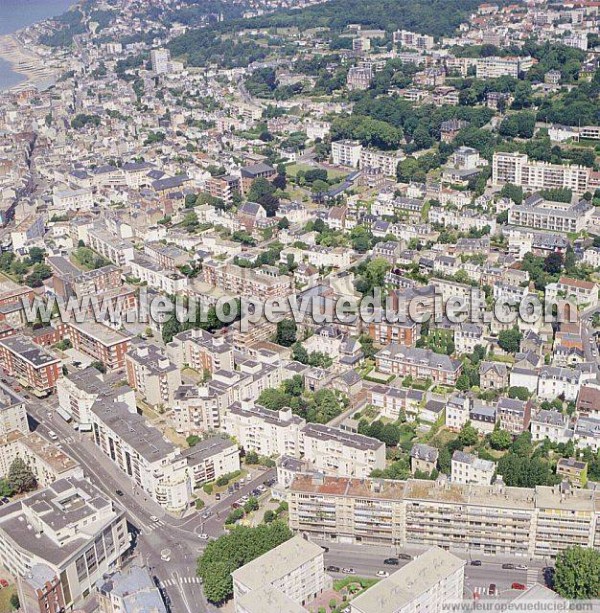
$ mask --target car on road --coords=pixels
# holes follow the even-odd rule
[[[209,535],[206,533],[202,533],[198,535],[200,539],[204,540],[208,540],[209,539]]]
[[[389,577],[389,572],[382,570],[381,570],[376,573],[378,577],[385,578]]]
[[[220,501],[221,499],[221,494],[217,492],[216,494],[215,492],[215,500]]]
[[[397,558],[388,558],[384,560],[383,563],[387,565],[399,565],[399,562]]]
[[[502,565],[502,569],[508,570],[512,570],[516,569],[514,564],[506,563],[503,564]]]
[[[409,554],[404,553],[400,553],[399,555],[398,553],[398,559],[401,560],[406,560],[410,561],[413,559],[411,555]]]
[[[523,564],[519,564],[515,566],[516,571],[517,570],[528,570],[528,566]]]
[[[480,560],[473,560],[470,562],[471,566],[482,566],[482,561]]]
[[[342,569],[342,573],[347,574],[356,574],[356,572],[353,568],[349,567]]]
[[[157,516],[153,515],[149,517],[152,522],[158,522],[159,520],[159,518]]]
[[[260,492],[264,492],[268,489],[263,485],[262,484],[257,487],[257,488]]]
[[[523,584],[518,582],[513,582],[511,586],[511,589],[516,590],[527,590],[526,585]]]
[[[490,596],[493,596],[497,594],[497,588],[496,584],[493,584],[493,583],[489,585],[489,589],[488,592]]]
[[[119,496],[123,496],[124,494],[122,490],[118,489],[114,492]]]
[[[58,436],[55,431],[51,430],[49,430],[48,433],[49,438],[52,440],[58,440]]]
[[[340,567],[334,565],[330,565],[326,567],[326,570],[327,572],[338,573],[340,572]]]
[[[202,514],[202,519],[208,519],[212,514],[212,512],[210,511],[206,511],[206,512]]]
[[[329,547],[325,546],[321,546],[322,550],[326,553],[329,552]]]

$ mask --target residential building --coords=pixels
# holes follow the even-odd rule
[[[569,421],[568,416],[557,411],[549,410],[540,410],[531,418],[531,424],[532,442],[542,441],[546,438],[555,443],[566,443],[570,437],[568,426]]]
[[[527,155],[518,152],[512,153],[498,152],[493,155],[492,170],[492,181],[495,186],[510,183],[532,190],[537,190],[559,188],[568,188],[578,195],[587,192],[590,176],[590,169],[585,166],[552,164],[547,162],[530,161]],[[509,223],[515,223],[510,221],[510,211],[509,214]]]
[[[417,443],[413,445],[410,453],[411,461],[411,472],[413,475],[418,471],[422,473],[430,474],[435,470],[437,470],[437,463],[439,455],[439,451],[437,448],[421,443]]]
[[[49,394],[56,388],[56,384],[61,374],[61,360],[57,358],[48,351],[33,343],[28,337],[18,335],[0,339],[0,365],[12,376],[16,377],[20,384],[31,389],[37,395],[43,396]]]
[[[511,76],[517,79],[524,72],[530,69],[532,65],[532,57],[514,57],[510,56],[506,57],[490,56],[483,58],[478,58],[476,64],[476,75],[478,79],[493,79],[505,76]]]
[[[134,247],[131,241],[121,239],[116,237],[103,227],[96,227],[88,231],[89,246],[117,266],[121,267],[126,265],[134,259]]]
[[[574,487],[585,488],[587,483],[587,470],[588,466],[587,462],[579,461],[573,458],[560,458],[557,463],[556,470],[556,474],[565,477]]]
[[[254,181],[258,178],[263,178],[271,181],[276,175],[277,173],[276,169],[269,165],[264,163],[260,163],[243,167],[241,170],[241,190],[243,195],[247,195]]]
[[[217,336],[201,329],[194,329],[176,334],[166,349],[167,355],[176,366],[181,369],[187,366],[200,372],[208,372],[212,374],[220,370],[230,371],[234,370],[233,346],[222,336]]]
[[[382,373],[393,374],[403,377],[410,376],[417,379],[430,379],[437,383],[454,385],[461,371],[461,365],[459,361],[452,359],[446,355],[436,353],[429,349],[420,349],[403,346],[397,343],[392,343],[378,352],[375,357],[377,369]]]
[[[524,431],[529,429],[531,418],[531,402],[503,397],[497,403],[496,411],[500,426],[503,429],[514,435],[519,435]]]
[[[457,450],[452,455],[451,466],[451,479],[453,483],[485,485],[490,485],[492,481],[495,471],[495,466],[494,462],[488,460],[484,460],[472,454]]]
[[[19,597],[23,596],[21,603],[28,612],[69,610],[80,605],[93,590],[96,583],[106,573],[120,566],[123,555],[129,548],[130,540],[124,511],[93,485],[84,479],[70,478],[61,480],[27,497],[4,506],[0,514],[0,564],[19,579]],[[59,607],[50,608],[57,601]]]
[[[149,570],[134,564],[125,570],[119,570],[99,580],[97,584],[97,597],[100,613],[135,613],[139,612],[150,613],[168,613],[159,589],[156,585]]]
[[[58,330],[71,340],[73,348],[86,354],[105,365],[110,370],[121,368],[125,365],[125,356],[130,346],[132,337],[94,321],[87,321],[81,324],[73,320],[58,324]]]
[[[219,288],[231,296],[242,296],[248,298],[257,298],[264,300],[271,298],[284,297],[291,293],[292,279],[287,275],[269,276],[253,270],[230,264],[221,265],[212,261],[204,262],[202,273],[202,281]]]
[[[527,488],[506,487],[500,479],[493,485],[458,484],[441,477],[436,481],[410,479],[406,482],[375,479],[358,479],[297,474],[287,493],[290,528],[311,537],[340,542],[400,547],[411,546],[438,546],[468,553],[474,556],[483,554],[519,556],[526,560],[530,558],[545,559],[556,556],[559,551],[574,545],[587,547],[598,546],[596,531],[598,494],[593,490],[566,488],[562,486]]]
[[[301,436],[301,430],[306,424],[305,420],[293,414],[291,409],[287,408],[279,411],[273,411],[259,405],[253,405],[249,402],[236,402],[230,406],[223,419],[223,431],[236,440],[247,451],[255,451],[260,455],[268,457],[276,455],[283,456],[300,457],[302,447]]]
[[[340,476],[349,476],[363,478],[369,476],[374,469],[384,470],[386,463],[385,444],[374,438],[325,425],[313,423],[309,423],[302,428],[300,441],[304,459],[312,470]]]
[[[359,90],[365,90],[369,88],[373,79],[373,69],[369,64],[364,66],[355,66],[350,68],[347,75],[347,86],[350,91]]]
[[[463,603],[465,561],[438,547],[432,547],[398,570],[351,600],[350,605],[350,613],[416,613],[423,611],[430,613],[443,613],[453,603]]]
[[[324,571],[323,548],[299,536],[296,536],[238,569],[232,572],[235,613],[259,613],[265,611],[284,611],[294,613],[305,611],[303,607],[315,598],[331,585],[331,581]],[[271,603],[266,610],[266,603]]]
[[[539,373],[538,389],[537,392],[540,398],[548,400],[552,400],[560,396],[569,401],[576,401],[581,385],[581,372],[577,370],[573,370],[561,367],[543,367]]]
[[[575,279],[565,277],[561,277],[558,282],[557,288],[559,292],[564,293],[568,299],[571,297],[575,299],[577,305],[588,308],[596,306],[598,302],[598,285],[594,282]]]
[[[155,49],[150,52],[151,59],[151,63],[152,71],[157,75],[166,74],[170,72],[170,59],[171,61],[170,52],[168,49]]]
[[[362,150],[362,146],[359,141],[342,140],[332,142],[331,146],[332,152],[332,161],[334,165],[344,166],[358,169],[360,162]]]
[[[482,361],[479,369],[481,389],[503,389],[508,387],[509,377],[507,365],[499,362],[492,362]]]
[[[240,455],[238,444],[230,439],[214,436],[200,441],[193,446],[183,451],[181,455],[187,459],[193,489],[201,487],[205,483],[215,481],[220,477],[240,470]]]
[[[170,361],[163,350],[154,345],[143,343],[136,343],[125,356],[125,364],[128,384],[138,392],[150,406],[166,406],[171,407],[174,401],[175,393],[182,383],[180,369]]]

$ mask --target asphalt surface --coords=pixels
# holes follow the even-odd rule
[[[36,430],[49,439],[48,431],[53,430],[59,438],[56,442],[81,465],[86,476],[107,495],[124,508],[133,536],[133,552],[155,577],[173,613],[184,613],[217,612],[217,608],[209,604],[204,597],[200,580],[196,575],[197,559],[208,543],[198,536],[204,532],[214,539],[224,533],[223,525],[232,505],[258,485],[275,476],[275,470],[255,470],[252,481],[243,483],[240,488],[213,505],[208,506],[200,512],[191,512],[188,516],[177,518],[169,515],[122,472],[94,444],[91,433],[83,434],[76,431],[55,412],[58,400],[54,397],[46,399],[27,399],[27,411],[30,417],[32,430]],[[202,517],[207,512],[212,514],[207,520]],[[153,521],[150,516],[156,516],[159,521]]]

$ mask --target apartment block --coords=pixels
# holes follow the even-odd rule
[[[236,402],[229,408],[223,419],[223,431],[236,440],[247,451],[252,450],[263,456],[284,455],[295,457],[300,457],[302,446],[302,429],[306,424],[305,420],[293,414],[291,409],[287,408],[279,411],[273,411],[259,405],[248,402]]]
[[[580,232],[588,227],[593,213],[593,207],[583,199],[575,204],[549,201],[536,194],[525,200],[523,204],[512,207],[509,211],[509,224],[517,226],[521,226],[557,232],[570,233]]]
[[[59,191],[54,193],[52,199],[52,206],[56,209],[78,211],[89,211],[94,205],[93,193],[91,189],[81,188],[83,189],[70,189]]]
[[[408,421],[413,421],[419,412],[421,403],[424,401],[425,394],[421,391],[408,388],[400,388],[379,384],[368,387],[366,391],[368,403],[380,409],[381,416],[386,417],[395,421],[399,419],[404,415]]]
[[[315,598],[331,585],[331,581],[324,571],[323,548],[299,536],[296,536],[231,573],[233,580],[235,613],[260,613],[266,611],[284,611],[292,613],[305,610],[303,607]],[[271,603],[266,609],[266,603]],[[276,608],[270,608],[276,603]]]
[[[134,346],[125,356],[126,373],[128,384],[138,392],[150,406],[164,405],[171,407],[174,401],[176,391],[182,384],[180,369],[171,362],[164,352],[156,346],[143,343]]]
[[[43,396],[52,392],[56,387],[57,382],[61,374],[61,361],[48,351],[40,347],[24,336],[14,335],[0,340],[0,365],[12,376],[16,377],[20,384],[31,389],[37,395]]]
[[[377,353],[375,357],[377,370],[386,374],[393,374],[403,377],[409,376],[419,379],[429,378],[436,383],[454,385],[461,372],[461,363],[445,355],[436,353],[429,349],[421,349],[403,346],[397,343],[392,343]]]
[[[362,149],[362,145],[358,141],[344,140],[332,142],[331,146],[332,150],[332,161],[334,165],[358,168],[360,163]]]
[[[346,431],[338,428],[320,424],[309,423],[301,431],[301,449],[304,459],[312,470],[320,471],[326,474],[364,478],[369,476],[374,469],[384,470],[386,464],[385,443],[371,437]]]
[[[455,484],[440,476],[436,482],[411,479],[405,482],[370,479],[365,480],[302,474],[296,476],[288,492],[289,522],[292,529],[307,535],[338,542],[349,542],[387,546],[436,546],[474,554],[505,555],[540,558],[555,557],[559,551],[572,545],[600,546],[600,537],[595,530],[600,510],[596,491],[571,488],[568,483],[551,487],[521,488],[506,487],[500,479],[493,485]]]
[[[187,459],[188,466],[193,488],[201,487],[204,483],[215,480],[224,475],[240,470],[240,452],[237,443],[227,438],[215,436],[203,440],[191,447],[182,451],[182,455]]]
[[[187,435],[198,434],[220,429],[222,422],[222,416],[227,408],[234,402],[234,396],[230,387],[218,380],[212,380],[202,386],[185,384],[179,387],[175,392],[173,403],[168,417],[176,432]]]
[[[72,478],[60,480],[28,497],[4,506],[0,513],[0,563],[10,572],[19,578],[19,597],[23,596],[21,603],[29,613],[53,611],[45,606],[58,601],[58,610],[66,610],[78,606],[95,588],[95,584],[106,573],[120,566],[123,554],[129,549],[130,540],[124,511],[86,480]]]
[[[398,30],[393,33],[393,41],[395,44],[399,44],[403,47],[407,47],[417,49],[423,51],[432,49],[435,45],[435,40],[433,36],[421,34],[405,30]]]
[[[151,51],[151,62],[152,70],[156,75],[164,74],[168,73],[170,69],[169,67],[170,63],[170,51],[167,49],[156,49]]]
[[[96,227],[88,231],[89,248],[90,247],[117,266],[121,267],[126,265],[134,259],[134,247],[132,242],[118,238],[102,227]]]
[[[492,181],[495,186],[510,183],[533,190],[560,188],[568,188],[578,195],[587,192],[590,176],[590,169],[579,165],[567,165],[553,164],[546,162],[530,161],[527,155],[516,152],[512,153],[498,152],[493,155],[492,170]]]
[[[167,346],[167,355],[178,368],[182,368],[186,365],[202,373],[206,371],[212,374],[219,370],[234,371],[233,346],[227,342],[223,336],[216,336],[206,331],[199,329],[193,329],[177,334]]]
[[[403,158],[402,154],[396,153],[384,152],[367,148],[363,148],[360,152],[360,168],[364,170],[376,170],[387,176],[395,178],[398,164]]]
[[[212,261],[204,262],[202,273],[202,280],[206,283],[219,288],[231,296],[251,298],[266,300],[270,298],[284,297],[290,294],[292,290],[292,279],[287,275],[271,276],[232,264],[219,264]]]
[[[417,613],[423,611],[430,613],[443,613],[451,603],[460,604],[463,600],[465,561],[438,547],[432,547],[405,566],[370,588],[352,600],[350,604],[350,613]]]
[[[476,75],[478,79],[492,79],[504,76],[511,76],[517,79],[524,72],[528,70],[533,65],[532,58],[528,57],[524,58],[518,57],[507,57],[489,56],[491,57],[478,58],[476,64]]]
[[[495,471],[495,466],[494,462],[482,459],[472,454],[457,450],[452,455],[451,466],[451,479],[453,483],[485,485],[490,485]]]
[[[140,254],[135,254],[134,258],[128,263],[131,268],[131,275],[135,278],[147,284],[147,286],[157,291],[172,295],[181,293],[188,287],[188,279],[182,274],[175,270],[167,268],[148,257]]]
[[[559,443],[566,443],[569,438],[568,424],[569,420],[568,416],[557,411],[547,410],[541,410],[532,415],[531,424],[532,441],[542,441],[547,438],[552,442]]]
[[[132,337],[94,321],[87,321],[83,323],[78,323],[74,321],[58,324],[57,328],[69,338],[74,348],[101,362],[110,370],[121,368],[125,365],[125,356],[130,346]]]
[[[514,435],[519,435],[524,431],[529,429],[531,418],[531,401],[524,401],[502,397],[498,402],[496,409],[496,413],[499,420],[500,427],[505,430]]]

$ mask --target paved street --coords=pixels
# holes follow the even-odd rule
[[[255,479],[214,505],[203,510],[214,513],[207,522],[200,513],[194,513],[188,517],[176,518],[169,516],[141,490],[132,486],[132,482],[105,456],[98,451],[89,434],[80,434],[54,412],[56,398],[28,402],[27,411],[34,420],[33,426],[47,436],[49,429],[57,433],[59,444],[81,464],[87,476],[108,495],[125,508],[127,517],[137,535],[134,552],[159,580],[170,600],[173,612],[195,612],[217,610],[205,601],[200,583],[196,575],[196,562],[206,543],[197,536],[204,532],[214,537],[223,533],[223,524],[231,505],[264,481],[274,476],[274,470],[257,472]],[[162,560],[161,553],[169,549],[169,562]],[[149,518],[154,514],[160,521],[154,522]],[[116,494],[117,490],[122,491],[122,497]]]

